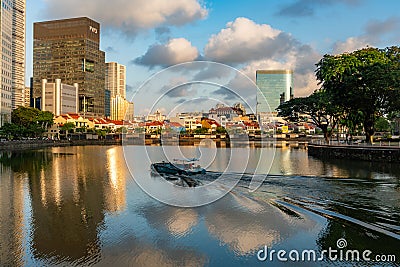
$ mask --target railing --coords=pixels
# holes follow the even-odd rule
[[[338,146],[350,146],[371,147],[385,147],[400,148],[400,140],[398,141],[375,141],[375,142],[371,144],[361,140],[356,140],[350,141],[342,140],[336,141],[338,140],[330,140],[330,141],[329,145]],[[326,145],[326,144],[325,140],[321,139],[312,139],[310,143],[310,144],[319,145]]]

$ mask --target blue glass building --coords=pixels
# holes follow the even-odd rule
[[[264,113],[277,112],[277,107],[283,102],[290,100],[293,96],[293,70],[256,70],[256,83],[259,89],[257,92],[257,114]]]

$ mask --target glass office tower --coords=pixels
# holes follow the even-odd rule
[[[1,56],[0,73],[0,127],[5,123],[10,121],[11,117],[11,110],[24,105],[25,75],[25,14],[26,5],[25,0],[0,0],[1,6],[0,23],[0,52]]]
[[[293,96],[293,70],[256,70],[256,83],[259,89],[257,92],[257,114],[264,113],[277,113],[277,107],[283,102],[290,100]]]
[[[105,114],[105,53],[100,50],[100,24],[86,17],[76,18],[50,21],[34,23],[33,85],[34,97],[41,97],[41,80],[46,78],[48,82],[55,82],[56,79],[61,79],[63,83],[70,84],[78,83],[79,87],[79,111],[83,116],[90,117],[103,117]]]

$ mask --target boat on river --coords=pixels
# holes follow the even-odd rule
[[[178,159],[174,159],[174,162],[166,162],[164,161],[156,163],[152,163],[151,165],[151,169],[152,171],[161,175],[163,174],[172,175],[185,175],[187,176],[199,174],[205,174],[206,170],[196,163],[199,160],[195,158],[191,159],[186,159],[182,160]]]
[[[206,170],[196,163],[199,160],[195,158],[191,159],[174,159],[174,162],[167,162],[163,161],[163,162],[152,163],[151,166],[151,170],[159,174],[185,175],[189,175],[202,174],[206,173]]]
[[[176,185],[184,187],[195,187],[203,184],[196,179],[198,175],[205,174],[206,170],[196,163],[199,160],[194,158],[192,159],[188,159],[182,160],[174,159],[174,162],[166,162],[164,161],[156,163],[151,163],[151,171],[152,175],[160,176]]]

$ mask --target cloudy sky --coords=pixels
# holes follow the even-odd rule
[[[252,106],[255,102],[255,90],[253,84],[256,69],[294,69],[294,96],[306,96],[318,87],[314,77],[315,63],[325,54],[341,53],[361,48],[367,45],[381,48],[400,44],[400,1],[396,0],[253,0],[249,1],[153,0],[27,0],[27,77],[32,76],[32,31],[34,22],[82,16],[86,16],[101,23],[101,49],[106,52],[106,61],[115,61],[127,66],[127,97],[135,101],[135,114],[142,114],[154,108],[161,109],[166,112],[188,109],[206,110],[216,103],[223,102],[228,104],[242,100]],[[198,62],[176,67],[170,66],[191,61]],[[217,63],[197,63],[210,60]]]

